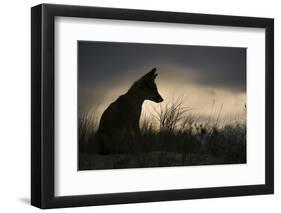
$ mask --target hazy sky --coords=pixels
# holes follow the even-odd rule
[[[244,104],[246,104],[246,48],[241,48],[198,46],[176,45],[146,44],[106,42],[78,41],[78,61],[79,105],[79,109],[96,109],[100,115],[106,107],[113,101],[126,92],[133,82],[156,66],[158,74],[156,81],[159,92],[164,99],[163,104],[182,96],[185,105],[192,108],[194,113],[204,116],[207,116],[211,114],[216,115],[220,107],[223,105],[221,114],[224,119],[229,120],[243,116],[244,110]],[[143,113],[149,114],[151,107],[158,107],[158,105],[147,100],[144,105]]]

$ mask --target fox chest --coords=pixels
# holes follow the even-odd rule
[[[120,114],[124,123],[133,124],[138,123],[141,115],[141,108],[127,108],[129,109],[122,110]]]

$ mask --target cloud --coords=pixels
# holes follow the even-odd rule
[[[123,77],[131,73],[142,74],[153,67],[161,67],[163,63],[173,65],[184,68],[187,67],[192,69],[185,73],[186,69],[181,69],[181,76],[192,74],[196,83],[203,84],[214,85],[227,88],[241,90],[245,90],[246,80],[246,48],[217,47],[172,45],[146,44],[125,43],[103,42],[85,42],[79,41],[79,77],[84,83],[89,84],[95,83],[100,84],[110,84],[116,81],[122,80]],[[169,73],[173,73],[178,70],[171,69]],[[137,69],[142,66],[144,70]],[[189,72],[194,70],[194,73]]]

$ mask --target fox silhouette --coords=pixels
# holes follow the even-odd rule
[[[154,68],[143,76],[132,85],[126,93],[117,98],[117,100],[110,104],[103,113],[100,120],[98,129],[95,138],[96,147],[96,151],[100,154],[110,154],[125,153],[132,152],[136,146],[136,141],[140,134],[140,130],[139,123],[142,109],[142,105],[145,100],[149,100],[154,102],[159,103],[163,101],[163,99],[159,93],[156,85],[155,80],[158,74],[156,72],[156,68]]]

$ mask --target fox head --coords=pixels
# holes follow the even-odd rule
[[[131,89],[138,93],[144,100],[149,100],[154,102],[159,103],[163,101],[163,99],[159,93],[156,85],[155,80],[158,74],[156,72],[156,68],[154,68],[146,74],[137,81],[134,84]]]

